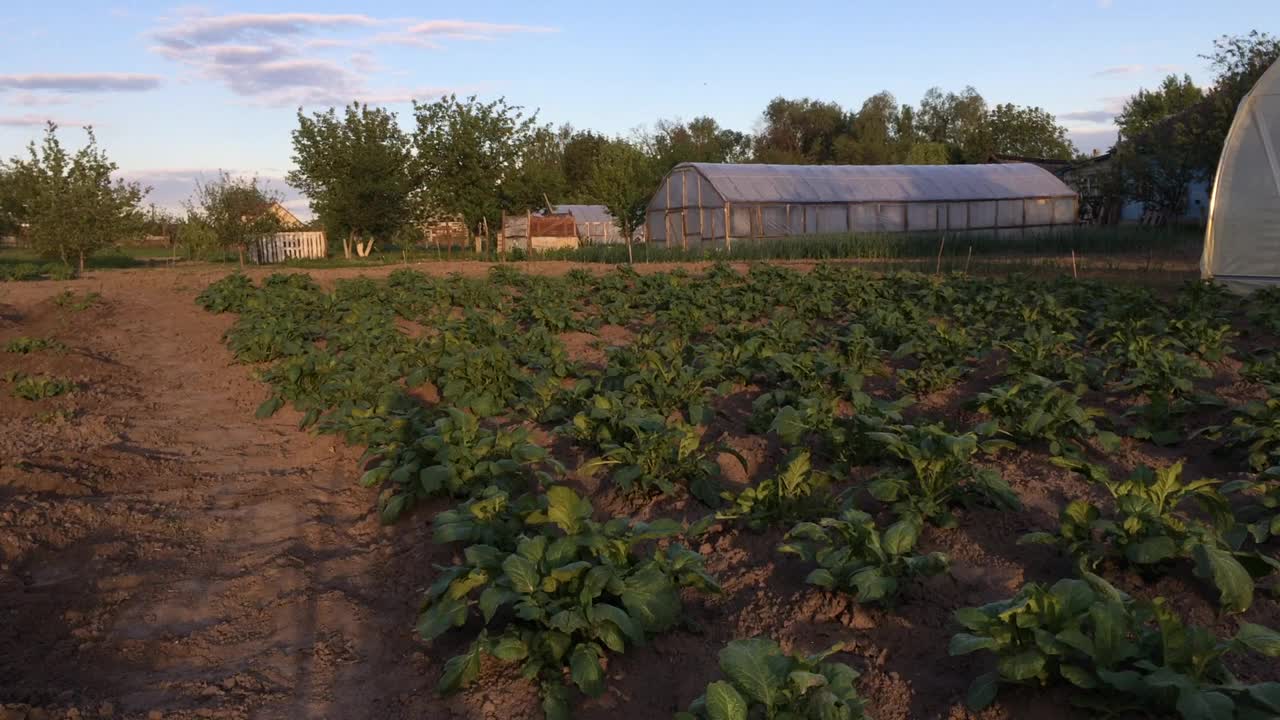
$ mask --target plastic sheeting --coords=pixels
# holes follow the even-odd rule
[[[1076,193],[1051,173],[1035,165],[1023,163],[972,165],[889,165],[867,166],[737,164],[684,163],[675,168],[671,177],[685,174],[683,170],[692,169],[705,178],[722,201],[734,203],[778,204],[951,201],[1075,197]],[[679,207],[676,201],[684,187],[672,185],[672,207]],[[712,205],[704,196],[702,206]],[[687,203],[693,206],[692,198],[685,197]]]
[[[1203,278],[1216,280],[1239,292],[1280,284],[1280,62],[1276,62],[1262,77],[1240,105],[1226,140],[1215,180],[1201,266]]]

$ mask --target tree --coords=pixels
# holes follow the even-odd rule
[[[394,114],[382,109],[354,103],[346,107],[341,118],[334,109],[308,117],[298,110],[298,126],[292,133],[295,169],[288,174],[288,182],[308,196],[314,213],[329,233],[342,238],[344,257],[351,258],[353,246],[359,256],[367,256],[377,241],[390,238],[410,220],[412,194],[415,187],[410,139],[398,125]]]
[[[1022,107],[1011,104],[1000,104],[993,108],[988,116],[989,132],[993,153],[1038,158],[1069,160],[1076,155],[1075,145],[1067,138],[1067,130],[1058,124],[1053,115],[1038,107]]]
[[[701,116],[687,122],[659,120],[652,138],[653,150],[659,164],[659,169],[665,172],[682,162],[695,162],[718,163],[746,161],[750,154],[751,139],[746,134],[722,127],[715,119],[708,116]]]
[[[1210,66],[1216,73],[1213,86],[1206,99],[1208,105],[1205,154],[1211,157],[1213,164],[1217,161],[1239,104],[1269,67],[1280,60],[1280,38],[1254,30],[1246,35],[1221,37],[1214,41],[1214,51],[1202,57],[1210,62]]]
[[[496,227],[504,210],[514,209],[516,205],[512,184],[534,139],[536,128],[536,116],[526,117],[521,107],[508,104],[503,98],[483,104],[474,96],[460,100],[452,94],[429,104],[414,103],[416,128],[413,138],[421,187],[421,202],[428,213],[462,216],[470,228],[482,223]]]
[[[222,171],[216,181],[208,183],[198,183],[193,198],[187,202],[188,217],[185,237],[191,240],[212,237],[217,246],[224,249],[235,248],[238,252],[240,266],[244,265],[245,253],[250,243],[264,235],[276,232],[281,228],[280,218],[272,211],[272,204],[279,202],[279,195],[260,185],[257,177],[237,177]]]
[[[866,99],[859,111],[852,116],[849,131],[834,140],[834,152],[836,161],[846,164],[876,165],[893,163],[898,160],[893,128],[899,119],[897,101],[891,93],[883,91]]]
[[[1207,179],[1216,163],[1215,147],[1219,151],[1222,143],[1213,139],[1208,105],[1203,91],[1187,76],[1180,78],[1170,74],[1156,90],[1141,90],[1127,101],[1122,111],[1115,118],[1120,133],[1114,156],[1128,183],[1128,196],[1143,202],[1164,221],[1181,215],[1185,207],[1188,184]]]
[[[912,146],[904,159],[904,163],[910,165],[942,165],[949,164],[950,154],[948,147],[944,143],[930,142],[919,142]]]
[[[540,208],[549,203],[565,202],[571,195],[564,167],[565,149],[558,133],[549,127],[537,127],[532,133],[522,154],[518,167],[506,185],[509,205],[516,208]]]
[[[589,198],[606,206],[617,222],[626,240],[628,251],[628,262],[632,261],[632,237],[635,231],[644,221],[647,204],[660,178],[655,161],[636,146],[622,139],[614,139],[603,146],[598,154],[596,167],[585,189]]]
[[[756,161],[770,163],[819,164],[835,162],[836,138],[848,132],[852,117],[837,103],[819,101],[807,98],[793,100],[777,97],[768,104],[764,112],[763,127],[754,142],[754,154]]]
[[[0,237],[21,233],[22,226],[25,221],[23,205],[21,200],[18,174],[16,170],[8,168],[4,161],[0,159]]]
[[[87,143],[72,154],[59,141],[56,124],[48,123],[42,144],[29,143],[27,158],[14,157],[5,173],[8,177],[10,217],[29,224],[29,236],[34,247],[46,255],[59,257],[65,263],[76,257],[80,271],[84,271],[86,257],[100,249],[114,244],[138,231],[140,221],[139,204],[149,190],[138,184],[110,177],[118,168],[98,145],[92,129],[86,127]]]
[[[985,162],[989,156],[991,144],[989,135],[988,110],[985,99],[972,87],[967,87],[959,94],[942,92],[940,88],[934,87],[927,91],[921,101],[919,110],[915,118],[915,125],[926,141],[945,144],[948,148],[951,163],[970,163]]]

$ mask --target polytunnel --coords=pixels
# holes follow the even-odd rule
[[[1021,233],[1027,229],[1074,225],[1077,221],[1078,195],[1049,171],[1028,163],[969,165],[898,165],[860,166],[681,163],[666,176],[647,207],[646,225],[649,241],[683,247],[705,243],[831,233],[927,232],[931,231]]]
[[[1203,277],[1221,282],[1235,291],[1245,292],[1263,287],[1280,285],[1280,62],[1276,62],[1259,80],[1240,104],[1225,142],[1213,188],[1201,266]]]

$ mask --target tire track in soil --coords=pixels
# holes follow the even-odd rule
[[[26,457],[39,481],[2,462],[0,484],[8,511],[0,520],[0,538],[12,532],[18,556],[6,553],[0,600],[13,622],[0,641],[0,703],[33,705],[63,716],[68,708],[109,717],[330,718],[434,716],[431,673],[410,632],[414,601],[430,569],[429,544],[413,522],[388,531],[378,524],[370,495],[352,482],[358,453],[329,437],[296,431],[297,414],[285,410],[266,422],[252,418],[264,391],[249,368],[235,364],[220,339],[233,318],[207,314],[192,303],[195,292],[168,278],[127,278],[122,272],[95,280],[110,308],[65,340],[100,358],[88,371],[107,398],[77,421],[99,421],[109,426],[108,441],[71,459],[44,448]],[[67,284],[40,283],[5,298],[21,310],[33,308]]]

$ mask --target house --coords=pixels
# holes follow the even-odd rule
[[[279,201],[273,201],[268,208],[268,211],[278,219],[283,229],[295,229],[303,226],[304,224],[298,217],[285,207]]]
[[[1188,183],[1182,212],[1175,218],[1164,218],[1141,201],[1124,197],[1128,191],[1112,150],[1072,164],[1061,173],[1063,181],[1081,194],[1081,222],[1102,225],[1125,224],[1162,224],[1167,221],[1179,224],[1203,226],[1208,219],[1210,184],[1208,180],[1195,180]]]

